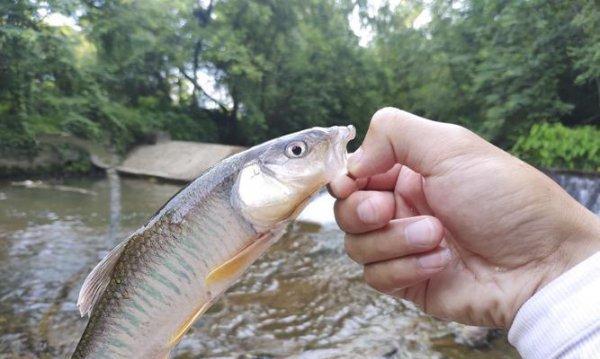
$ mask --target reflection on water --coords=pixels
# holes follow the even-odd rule
[[[109,220],[108,243],[114,243],[116,246],[121,240],[119,234],[121,211],[121,185],[120,178],[116,170],[112,167],[105,171],[106,172],[109,184]]]
[[[484,349],[472,349],[455,343],[453,326],[439,322],[393,299],[370,290],[362,281],[361,270],[343,254],[343,235],[334,225],[319,226],[299,223],[292,226],[288,234],[267,253],[186,335],[174,353],[176,358],[209,357],[261,358],[282,357],[313,358],[359,357],[418,358],[517,358],[502,335]],[[109,180],[71,180],[64,185],[83,188],[89,192],[63,191],[56,187],[29,188],[0,184],[0,357],[19,358],[45,358],[64,357],[72,351],[87,321],[79,317],[75,303],[81,283],[90,270],[115,244],[106,230],[117,232],[120,239],[140,226],[166,200],[178,190],[178,186],[117,177],[110,180],[121,186],[111,195]],[[122,206],[120,220],[108,214]]]

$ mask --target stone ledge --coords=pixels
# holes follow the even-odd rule
[[[119,173],[130,175],[156,177],[164,179],[179,181],[190,181],[194,179],[207,169],[225,158],[244,150],[244,147],[218,144],[180,141],[165,141],[150,145],[143,145],[136,148],[128,154],[123,162],[116,169]]]

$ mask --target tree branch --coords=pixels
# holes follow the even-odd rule
[[[202,87],[197,81],[196,78],[189,75],[181,68],[178,69],[182,73],[185,78],[191,82],[195,89],[200,90],[207,98],[215,103],[225,112],[229,112],[229,109],[222,103],[206,92]]]

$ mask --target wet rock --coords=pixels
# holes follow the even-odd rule
[[[485,327],[470,326],[457,323],[450,323],[449,328],[454,337],[454,341],[458,344],[467,346],[473,348],[489,347],[491,341],[498,336],[498,331],[494,329]]]

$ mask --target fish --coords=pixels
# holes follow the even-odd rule
[[[265,251],[283,235],[288,224],[293,221],[318,191],[336,177],[346,173],[347,145],[356,135],[355,127],[350,126],[316,127],[283,136],[256,146],[225,159],[194,180],[175,195],[144,225],[110,251],[84,280],[77,303],[81,316],[90,316],[87,325],[71,358],[167,358],[188,330],[242,275]]]

